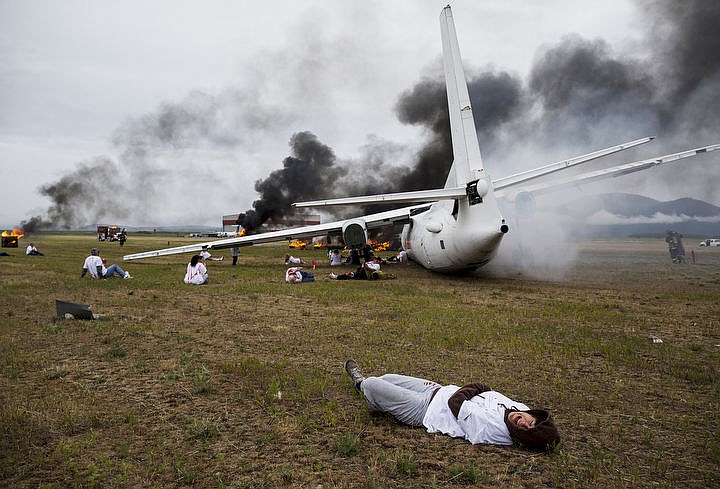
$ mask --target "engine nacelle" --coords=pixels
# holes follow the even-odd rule
[[[352,219],[344,223],[342,227],[342,234],[345,245],[352,248],[365,246],[367,242],[367,230],[365,221],[361,219]]]

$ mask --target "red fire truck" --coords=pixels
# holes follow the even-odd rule
[[[115,225],[98,225],[97,227],[98,241],[115,241],[119,240],[119,236],[122,231],[120,227]]]

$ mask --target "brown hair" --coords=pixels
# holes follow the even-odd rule
[[[505,423],[513,440],[528,448],[542,450],[551,448],[560,442],[560,436],[549,412],[542,409],[533,409],[524,411],[533,416],[536,420],[535,426],[530,429],[524,429],[519,427],[508,421],[508,415],[517,409],[506,409],[504,419]]]

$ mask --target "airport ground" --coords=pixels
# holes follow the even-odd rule
[[[224,262],[209,262],[210,280],[204,287],[182,284],[187,254],[122,263],[123,254],[194,242],[174,235],[131,235],[125,247],[96,241],[92,234],[44,233],[26,237],[0,261],[0,478],[10,488],[125,487],[271,488],[505,487],[706,488],[720,485],[720,248],[685,247],[696,254],[696,263],[672,264],[663,239],[622,239],[582,241],[564,279],[541,280],[530,274],[488,271],[460,277],[432,274],[415,265],[389,265],[395,281],[328,281],[324,249],[297,252],[304,260],[318,260],[317,282],[290,285],[283,282],[285,245],[267,245],[241,249],[239,266],[232,268],[228,250]],[[516,447],[480,446],[400,425],[387,416],[371,413],[346,376],[342,361],[354,356],[369,374],[408,373],[446,383],[486,382],[510,397],[553,412],[564,442],[552,453],[528,452]],[[79,278],[83,260],[92,246],[100,246],[104,258],[129,270],[134,279],[97,281]],[[89,304],[100,317],[95,321],[56,320],[55,299]],[[31,240],[46,256],[28,257],[22,251]]]

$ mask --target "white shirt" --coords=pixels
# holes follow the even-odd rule
[[[201,285],[207,280],[208,274],[206,266],[202,262],[198,262],[194,267],[189,263],[188,264],[185,277],[184,278],[184,283],[188,284],[192,284]]]
[[[338,253],[331,253],[330,256],[330,266],[337,266],[342,264],[341,257],[342,256]]]
[[[285,279],[287,283],[295,282],[298,281],[302,281],[302,274],[300,273],[300,269],[295,267],[292,267],[287,269]]]
[[[286,262],[286,264],[301,264],[301,260],[300,258],[296,258],[290,255]]]
[[[512,440],[504,421],[505,409],[510,408],[520,410],[529,410],[527,406],[512,400],[497,391],[486,391],[462,403],[457,420],[448,407],[448,400],[460,387],[453,385],[443,386],[436,394],[427,409],[423,422],[429,433],[439,432],[454,437],[461,437],[473,444],[483,443],[501,445],[512,445]]]
[[[374,271],[379,271],[381,267],[380,264],[372,261],[370,261],[365,263],[365,266],[370,269]]]
[[[96,279],[99,278],[97,274],[97,267],[100,266],[102,275],[104,276],[107,270],[103,264],[102,260],[99,256],[95,255],[91,255],[86,258],[84,263],[83,268],[88,270],[91,276]]]
[[[203,259],[204,260],[208,260],[212,255],[206,250],[202,250],[199,254]]]
[[[36,247],[32,246],[33,245],[28,245],[26,249],[26,255],[30,255],[32,251],[37,251]]]

